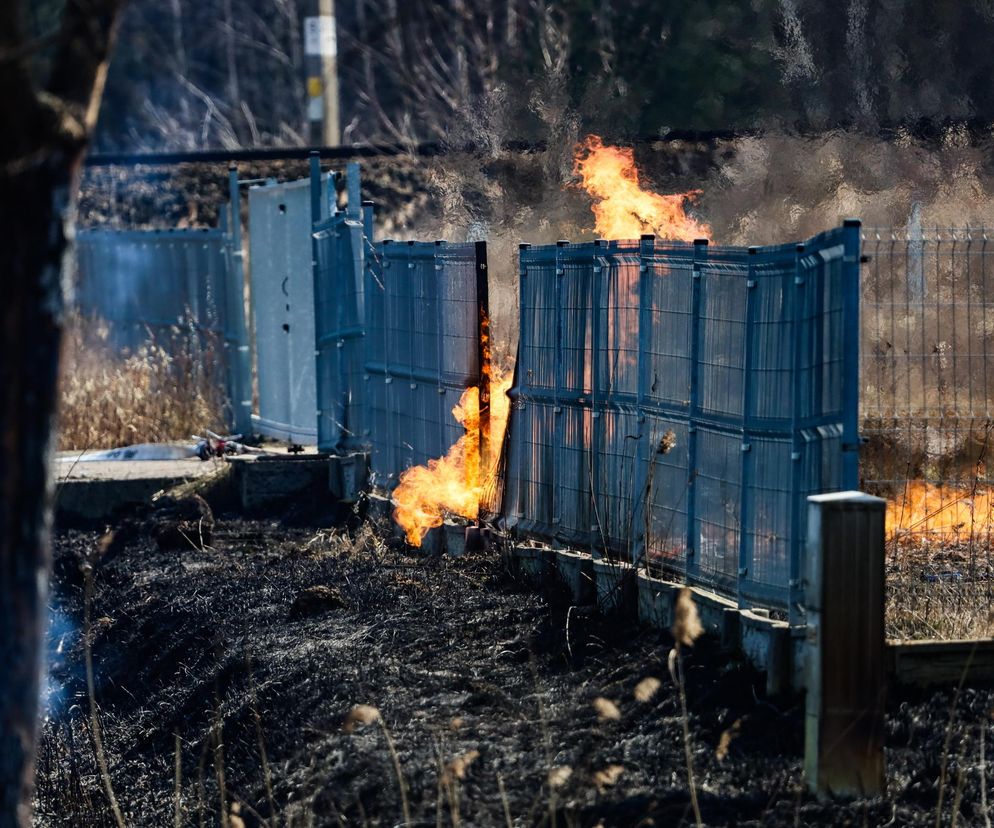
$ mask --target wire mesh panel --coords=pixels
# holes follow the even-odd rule
[[[444,455],[463,433],[463,428],[452,414],[467,388],[480,385],[477,291],[477,245],[418,242],[399,243],[384,241],[367,260],[364,294],[365,309],[364,418],[372,451],[371,462],[375,485],[391,489],[405,469]]]
[[[365,317],[364,294],[364,250],[367,240],[362,222],[339,213],[315,226],[314,239],[317,272],[315,282],[315,323],[317,346],[316,364],[318,397],[318,447],[322,452],[360,447],[367,442],[368,435],[363,425],[364,343]]]
[[[888,498],[889,634],[899,636],[988,635],[987,617],[992,597],[992,478],[988,450],[994,421],[990,380],[994,378],[994,273],[991,257],[994,247],[983,230],[924,228],[913,218],[906,228],[864,230],[862,360],[861,417],[866,443],[861,471],[867,490]]]
[[[83,312],[100,318],[108,323],[110,339],[120,347],[133,349],[159,333],[175,327],[189,327],[223,336],[228,312],[227,298],[225,239],[220,230],[128,231],[82,230],[77,237],[78,274],[77,303]]]
[[[236,362],[233,355],[238,346],[236,315],[242,313],[240,297],[231,287],[230,251],[226,234],[217,230],[135,231],[82,230],[77,237],[77,305],[82,313],[107,322],[109,340],[114,346],[132,351],[150,340],[169,351],[180,337],[187,345],[192,334],[198,353],[221,358],[228,378],[228,393],[231,400]]]
[[[519,360],[513,401],[504,507],[507,522],[521,532],[629,558],[738,598],[740,603],[787,610],[798,603],[808,494],[856,484],[843,449],[855,451],[858,307],[858,223],[795,245],[765,248],[711,248],[705,243],[615,242],[522,249]]]
[[[255,428],[264,434],[297,442],[315,443],[317,439],[317,416],[315,348],[315,308],[312,237],[311,193],[308,180],[254,187],[249,190],[249,236],[251,303],[255,342],[258,385],[258,416],[254,418]]]

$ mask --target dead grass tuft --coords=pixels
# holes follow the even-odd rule
[[[621,712],[617,705],[612,701],[603,697],[598,697],[593,700],[592,704],[597,713],[598,717],[600,721],[614,721],[621,719]]]
[[[615,785],[620,778],[624,771],[624,766],[616,764],[612,764],[594,772],[593,777],[593,781],[599,792],[603,792],[605,788]]]
[[[341,730],[347,733],[352,733],[359,727],[375,723],[380,720],[380,712],[376,707],[366,704],[360,704],[353,707],[346,717]]]
[[[703,634],[703,630],[690,588],[685,587],[679,592],[674,609],[674,623],[672,629],[673,638],[681,645],[693,646],[694,642]]]
[[[556,766],[550,769],[547,776],[547,780],[549,787],[555,789],[563,787],[572,775],[573,771],[572,767],[563,765],[565,766]]]
[[[636,686],[634,692],[634,698],[639,702],[644,703],[649,701],[653,698],[660,688],[661,684],[660,680],[654,677],[647,677],[639,682]]]
[[[183,439],[206,428],[223,431],[228,406],[220,340],[176,327],[164,331],[130,352],[114,347],[106,323],[74,315],[66,325],[59,388],[60,407],[59,450],[80,450]]]

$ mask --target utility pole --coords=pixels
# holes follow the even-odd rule
[[[311,8],[317,14],[304,18],[305,54],[307,71],[308,115],[311,126],[311,143],[317,145],[336,146],[340,143],[339,94],[337,70],[337,34],[334,0],[312,0]]]

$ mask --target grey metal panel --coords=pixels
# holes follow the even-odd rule
[[[315,310],[311,209],[309,181],[301,181],[250,188],[249,193],[249,237],[251,302],[254,325],[260,412],[254,422],[260,432],[283,439],[313,443],[317,440],[317,390],[315,359]]]
[[[801,256],[796,245],[765,248],[716,248],[652,240],[525,248],[521,251],[520,340],[509,437],[504,512],[508,525],[524,532],[638,559],[737,598],[740,602],[788,609],[797,603],[807,494],[844,488],[843,435],[856,398],[844,364],[858,330],[847,322],[846,302],[856,289],[849,252],[857,228],[848,226],[809,240]]]

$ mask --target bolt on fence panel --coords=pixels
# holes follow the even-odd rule
[[[740,603],[789,610],[798,604],[807,494],[840,489],[847,482],[842,435],[851,426],[855,376],[842,376],[857,328],[842,324],[857,288],[858,226],[854,224],[809,240],[806,247],[712,248],[707,243],[617,242],[521,249],[520,344],[511,420],[504,509],[509,527],[561,543],[589,545],[594,551],[632,559],[737,598]]]
[[[390,489],[405,469],[445,455],[465,432],[452,413],[468,387],[479,385],[477,282],[477,245],[418,242],[398,243],[387,241],[376,247],[376,252],[367,260],[364,301],[366,322],[364,376],[365,417],[368,424],[375,484]]]

